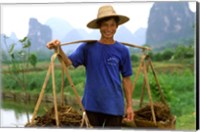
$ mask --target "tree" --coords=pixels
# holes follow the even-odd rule
[[[164,52],[162,54],[162,58],[161,56],[162,60],[167,60],[171,59],[171,58],[174,54],[174,52],[172,50],[168,49],[164,50]]]
[[[162,59],[162,54],[159,52],[154,55],[152,56],[155,58],[152,58],[156,61],[161,61]]]
[[[10,58],[10,63],[8,64],[10,76],[12,78],[19,84],[24,92],[25,96],[25,100],[24,101],[26,105],[28,100],[28,95],[26,91],[27,89],[28,81],[25,73],[29,68],[29,63],[33,66],[35,67],[37,62],[37,57],[33,54],[30,53],[30,48],[31,44],[30,40],[26,37],[22,38],[24,39],[19,40],[20,44],[21,44],[22,48],[18,50],[15,50],[15,43],[11,43],[9,46],[5,40],[9,38],[6,36],[4,36],[4,44],[6,45],[5,47],[7,48]],[[29,116],[28,111],[26,111],[27,117],[28,123],[29,121]],[[27,109],[26,107],[25,109]]]
[[[30,40],[26,37],[22,38],[24,39],[19,40],[20,43],[18,44],[21,44],[21,48],[19,49],[15,49],[16,43],[7,44],[6,39],[8,39],[8,37],[6,36],[4,36],[4,43],[6,46],[7,50],[9,57],[10,58],[7,60],[11,62],[8,64],[8,70],[10,74],[9,74],[11,78],[12,78],[20,85],[22,89],[25,93],[26,95],[27,84],[28,86],[28,79],[27,81],[25,72],[29,69],[29,64],[30,64],[35,67],[37,63],[37,58],[35,54],[30,53],[30,48],[31,44]]]
[[[176,49],[174,56],[174,59],[178,59],[182,60],[188,58],[193,58],[194,56],[194,49],[193,45],[186,46],[182,45],[179,45]]]
[[[139,57],[137,55],[133,54],[131,56],[131,60],[135,62],[138,61],[139,61]]]
[[[28,58],[29,63],[35,68],[37,63],[37,58],[35,54],[31,54]]]

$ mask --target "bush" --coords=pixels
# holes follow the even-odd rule
[[[176,49],[174,56],[174,59],[181,59],[181,60],[189,58],[193,58],[194,56],[194,48],[191,44],[190,46],[179,45]]]
[[[168,49],[164,50],[164,52],[162,54],[162,58],[161,56],[162,60],[170,60],[171,58],[174,54],[174,52],[172,50]]]
[[[138,61],[139,61],[139,57],[137,55],[133,54],[131,56],[131,61],[135,62]]]

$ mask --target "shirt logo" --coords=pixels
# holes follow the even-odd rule
[[[106,61],[108,65],[118,65],[119,61],[116,57],[109,57]]]

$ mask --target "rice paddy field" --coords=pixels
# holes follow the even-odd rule
[[[196,107],[195,103],[196,98],[195,77],[195,71],[194,64],[187,63],[188,61],[181,63],[175,62],[153,62],[154,67],[162,92],[167,103],[170,107],[172,114],[176,116],[176,130],[194,130],[196,126]],[[31,67],[26,71],[22,71],[14,74],[9,71],[7,65],[3,65],[2,76],[2,92],[9,92],[11,91],[15,93],[20,93],[25,92],[31,95],[34,94],[39,94],[41,90],[42,86],[44,82],[49,64],[49,62],[39,62],[35,68]],[[85,80],[85,68],[81,66],[75,69],[72,67],[68,68],[70,75],[71,76],[76,89],[80,97],[83,95]],[[143,81],[143,74],[141,73],[136,83],[133,94],[133,102],[138,102],[133,105],[134,109],[139,109],[139,102],[141,97]],[[148,77],[152,95],[153,101],[160,101],[160,95],[153,75],[151,70],[149,69],[148,73]],[[62,71],[59,62],[56,62],[55,67],[56,89],[58,95],[61,91],[62,80],[61,82]],[[65,75],[64,88],[64,92],[65,96],[75,97],[74,93],[71,88],[67,79]],[[45,94],[52,94],[52,78],[50,77],[45,90]],[[139,65],[139,61],[133,65],[133,75],[131,78],[133,82]],[[24,81],[25,87],[24,89],[14,77],[22,78],[24,75]],[[148,102],[149,98],[148,97],[147,91],[145,91],[144,96],[144,102]]]

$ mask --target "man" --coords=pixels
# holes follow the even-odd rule
[[[91,44],[85,43],[81,45],[67,58],[64,53],[59,46],[60,44],[60,40],[54,40],[48,43],[47,46],[49,49],[53,49],[60,48],[60,56],[64,59],[67,66],[72,64],[74,67],[78,67],[80,65],[84,65],[86,69],[86,80],[84,93],[83,97],[82,102],[91,125],[95,127],[120,127],[124,114],[126,114],[126,120],[133,121],[134,115],[132,104],[132,83],[130,78],[132,74],[132,70],[129,52],[127,48],[122,44],[114,40],[114,36],[119,25],[123,24],[129,20],[129,18],[125,16],[116,14],[112,6],[107,5],[100,7],[98,13],[97,18],[88,23],[87,27],[100,30],[101,36],[100,40],[95,42]],[[125,107],[123,94],[125,94],[126,102],[126,109]],[[124,88],[124,93],[122,88],[122,87]]]

